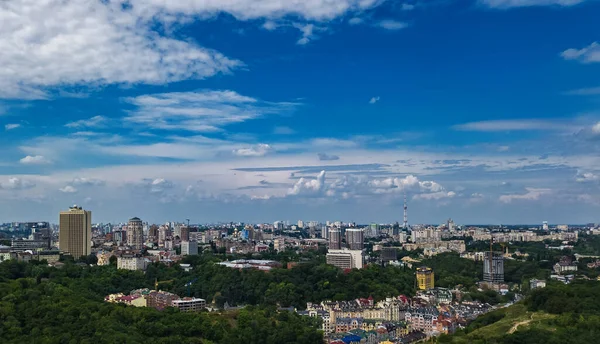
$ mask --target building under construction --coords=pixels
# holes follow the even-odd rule
[[[504,274],[503,257],[502,252],[497,252],[489,251],[485,253],[483,276],[483,281],[489,283],[504,283]]]

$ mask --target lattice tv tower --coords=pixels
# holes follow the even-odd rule
[[[407,205],[406,192],[404,192],[404,205],[403,207],[404,211],[403,224],[403,228],[406,229],[408,228],[407,208]]]

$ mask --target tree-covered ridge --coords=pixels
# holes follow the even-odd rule
[[[322,333],[317,330],[318,325],[314,319],[287,312],[278,312],[275,307],[249,307],[236,311],[220,313],[183,313],[171,308],[162,312],[149,308],[137,308],[116,304],[104,303],[92,285],[109,282],[97,289],[126,289],[138,279],[143,282],[144,277],[132,272],[127,278],[119,271],[108,268],[90,269],[69,264],[60,270],[39,265],[10,262],[0,263],[0,337],[3,343],[254,343],[322,343]]]

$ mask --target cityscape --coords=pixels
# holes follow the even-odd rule
[[[586,0],[0,0],[0,344],[532,344],[599,343],[600,307],[600,1]]]
[[[567,285],[580,281],[600,279],[600,255],[577,254],[582,243],[592,242],[595,250],[600,250],[600,228],[599,224],[573,225],[552,225],[545,221],[536,226],[479,226],[456,224],[451,218],[439,225],[408,225],[408,203],[404,203],[403,223],[363,225],[341,221],[280,221],[258,224],[231,223],[208,225],[192,224],[191,220],[151,224],[135,216],[120,224],[94,223],[91,210],[75,205],[57,214],[58,224],[46,222],[6,223],[0,226],[4,238],[0,247],[0,263],[26,263],[61,270],[73,264],[82,269],[114,269],[136,274],[140,282],[128,291],[125,286],[103,296],[105,303],[156,309],[161,312],[173,308],[185,313],[231,313],[250,307],[253,302],[243,297],[238,300],[227,293],[212,294],[201,287],[195,273],[210,266],[217,271],[238,271],[243,274],[271,275],[283,270],[293,272],[303,266],[328,266],[333,274],[349,275],[362,271],[392,271],[402,277],[404,286],[395,286],[401,293],[365,289],[361,297],[347,299],[338,293],[322,299],[278,297],[271,299],[267,294],[278,293],[279,285],[269,285],[259,302],[274,305],[277,312],[290,312],[316,321],[312,323],[327,343],[409,343],[449,336],[467,330],[478,318],[518,304],[527,294],[553,284]],[[178,271],[180,280],[166,279],[156,272],[165,269]],[[457,276],[453,264],[468,266],[470,270]],[[540,251],[551,252],[540,258]]]

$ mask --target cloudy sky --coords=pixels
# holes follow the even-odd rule
[[[409,200],[409,223],[440,223],[451,217],[458,223],[586,223],[600,219],[600,2],[590,0],[431,0],[425,1],[353,0],[9,0],[0,2],[0,221],[45,220],[56,222],[59,212],[75,202],[93,211],[94,221],[124,221],[133,215],[152,222],[191,220],[198,223],[218,221],[331,220],[366,222],[402,221],[403,195]]]

